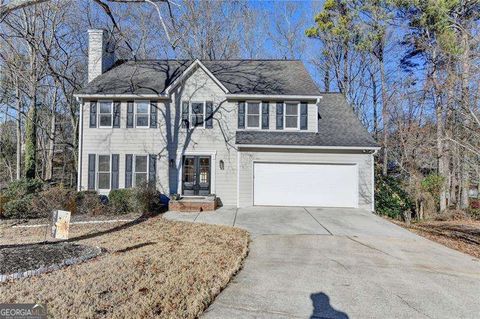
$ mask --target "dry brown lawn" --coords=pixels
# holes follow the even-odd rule
[[[47,303],[49,313],[55,318],[97,318],[101,317],[116,318],[195,318],[212,302],[215,297],[228,283],[231,277],[239,270],[248,251],[249,236],[246,231],[229,227],[168,221],[161,217],[154,217],[137,224],[75,225],[71,226],[71,235],[77,237],[74,242],[106,248],[106,253],[94,259],[50,273],[0,284],[0,302],[40,302]],[[45,229],[18,229],[0,226],[0,244],[36,242],[43,239]]]
[[[480,258],[480,221],[472,220],[433,221],[428,221],[413,223],[410,225],[396,221],[395,223],[431,240],[444,245],[450,248],[458,250],[478,258]]]

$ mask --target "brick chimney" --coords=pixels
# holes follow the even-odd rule
[[[90,82],[110,68],[114,64],[115,60],[114,51],[114,45],[113,40],[108,34],[107,30],[97,29],[88,29],[88,82]]]

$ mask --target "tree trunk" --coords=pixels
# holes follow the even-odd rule
[[[388,135],[389,121],[389,112],[387,102],[386,82],[384,61],[383,60],[383,52],[378,59],[380,70],[381,84],[382,106],[383,135],[383,163],[382,172],[385,177],[388,172],[388,139],[389,133]]]
[[[373,131],[375,140],[379,139],[378,138],[378,109],[377,111],[378,106],[377,89],[377,85],[374,74],[370,70],[370,75],[372,86],[372,94],[373,114]]]
[[[21,108],[20,93],[18,79],[17,80],[15,84],[16,86],[16,110],[17,114],[16,129],[16,178],[17,180],[21,179],[22,175],[21,169],[22,149],[22,143],[21,120]]]
[[[47,180],[51,180],[53,176],[53,162],[55,149],[55,145],[56,135],[55,137],[56,114],[57,90],[55,90],[53,98],[53,103],[52,108],[50,128],[47,159],[46,165],[45,178]]]

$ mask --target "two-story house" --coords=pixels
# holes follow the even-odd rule
[[[374,194],[373,154],[379,147],[360,122],[342,95],[338,93],[321,93],[300,60],[216,60],[212,61],[186,60],[146,60],[115,63],[112,52],[107,52],[107,33],[102,30],[89,30],[88,84],[75,95],[81,102],[78,184],[79,191],[90,189],[106,194],[112,189],[136,186],[146,181],[154,182],[158,189],[165,194],[181,194],[185,196],[203,196],[215,193],[224,205],[247,206],[258,205],[348,207],[357,207],[373,210]]]

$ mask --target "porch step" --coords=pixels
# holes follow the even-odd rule
[[[182,198],[178,200],[171,199],[169,202],[169,211],[188,212],[196,212],[209,211],[213,211],[217,209],[217,201],[216,197],[211,196],[207,197],[186,197],[182,197]]]

